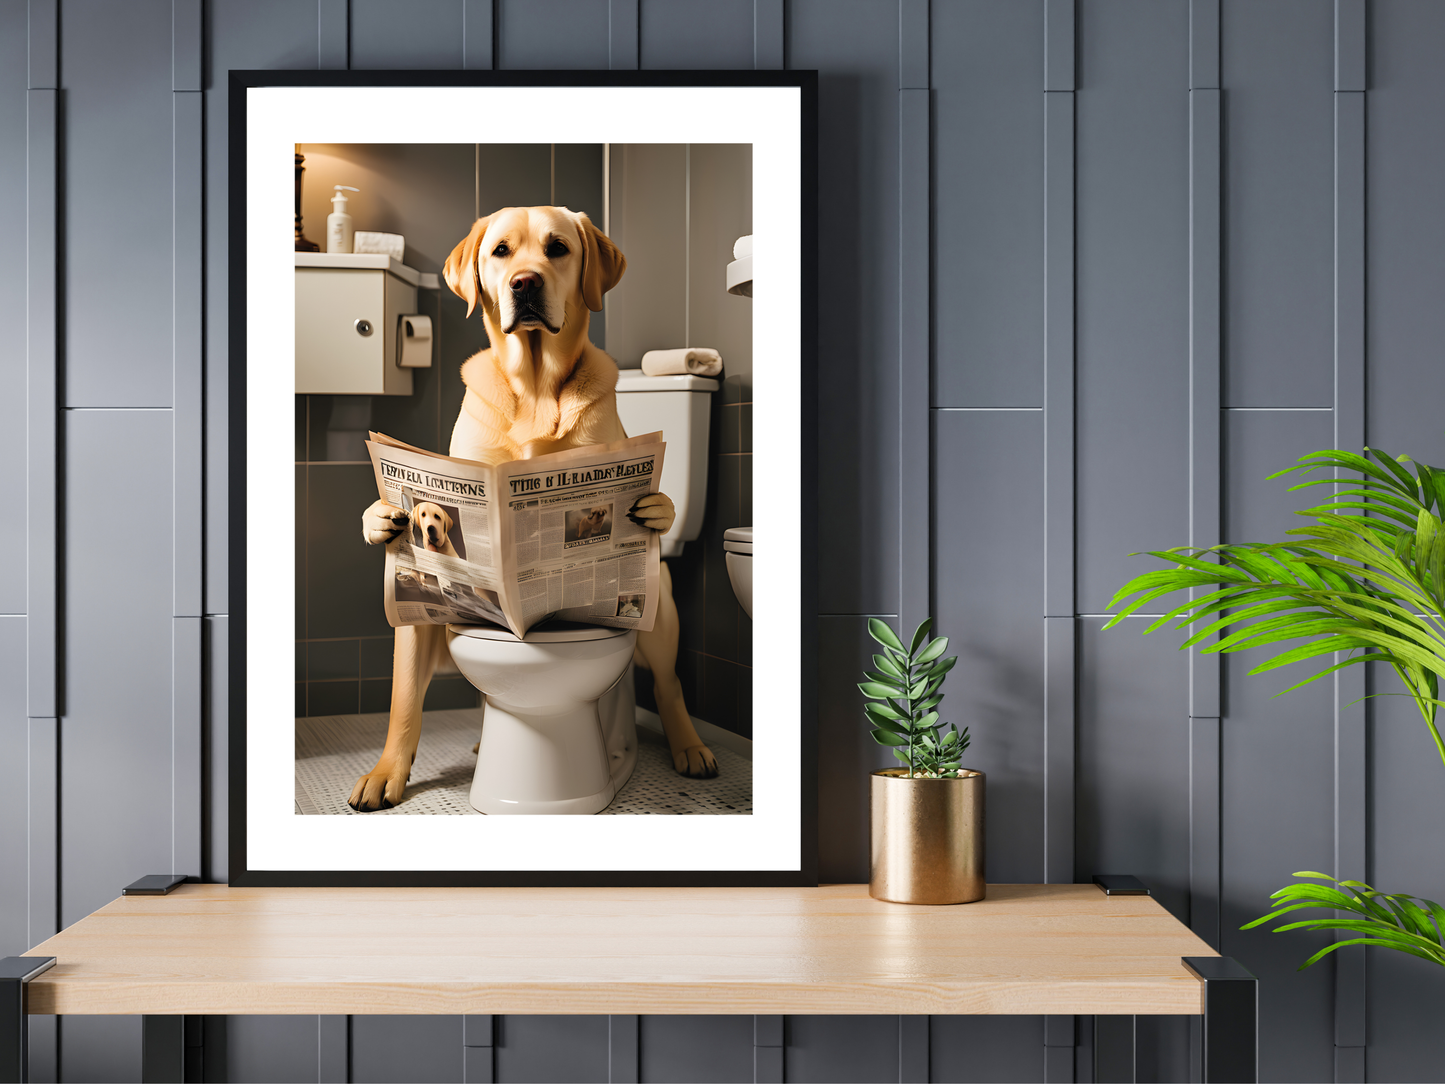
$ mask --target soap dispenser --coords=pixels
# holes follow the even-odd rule
[[[351,253],[353,249],[353,234],[352,219],[346,210],[348,200],[343,191],[360,192],[357,188],[338,184],[334,186],[336,194],[332,197],[333,211],[327,218],[327,253]]]

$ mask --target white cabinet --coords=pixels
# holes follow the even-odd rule
[[[384,255],[359,254],[296,253],[296,315],[295,366],[297,394],[411,395],[413,370],[398,365],[398,329],[401,316],[417,313],[417,288],[437,288],[437,280]]]

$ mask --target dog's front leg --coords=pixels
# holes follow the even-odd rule
[[[439,660],[447,652],[444,625],[405,625],[395,628],[392,700],[388,731],[384,749],[375,767],[356,782],[348,804],[362,813],[393,807],[401,802],[418,746],[422,724],[422,708],[426,690]]]

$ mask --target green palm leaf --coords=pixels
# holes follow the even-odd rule
[[[1417,705],[1443,764],[1445,743],[1436,724],[1441,677],[1445,677],[1445,533],[1445,471],[1367,447],[1362,455],[1338,449],[1314,451],[1270,478],[1300,474],[1291,491],[1321,485],[1334,487],[1328,501],[1297,513],[1310,523],[1286,532],[1290,541],[1177,548],[1149,553],[1169,566],[1138,574],[1115,593],[1105,630],[1159,599],[1179,591],[1190,594],[1147,625],[1145,635],[1166,627],[1189,632],[1180,649],[1225,654],[1254,649],[1275,649],[1249,672],[1254,675],[1330,655],[1331,664],[1283,691],[1288,692],[1350,666],[1376,661],[1390,665]],[[1285,922],[1273,931],[1330,930],[1352,935],[1315,952],[1302,968],[1349,944],[1384,946],[1445,965],[1445,906],[1405,894],[1384,894],[1359,881],[1338,881],[1324,873],[1302,872],[1294,876],[1334,882],[1332,886],[1297,882],[1274,893],[1272,911],[1241,928],[1250,929],[1301,910],[1322,909],[1342,914]],[[1355,472],[1359,480],[1345,480],[1343,472]]]
[[[1302,909],[1327,909],[1347,911],[1362,916],[1358,918],[1327,917],[1287,922],[1276,927],[1272,932],[1279,933],[1300,929],[1339,931],[1363,936],[1335,942],[1317,952],[1301,965],[1300,970],[1310,966],[1329,953],[1347,945],[1369,944],[1405,952],[1445,966],[1445,908],[1431,900],[1419,900],[1407,894],[1385,894],[1359,881],[1338,881],[1324,874],[1305,872],[1294,876],[1330,880],[1351,890],[1351,896],[1327,886],[1308,884],[1292,884],[1272,894],[1277,901],[1271,911],[1240,928],[1250,929]]]

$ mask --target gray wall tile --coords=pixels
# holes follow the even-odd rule
[[[639,0],[639,58],[641,69],[751,69],[754,64],[754,0]]]
[[[898,326],[896,298],[899,269],[896,235],[889,224],[897,222],[899,186],[894,148],[898,147],[898,6],[865,0],[796,0],[786,6],[788,66],[819,71],[819,169],[828,180],[819,191],[819,293],[823,315],[819,330],[820,507],[850,507],[856,530],[823,533],[818,558],[820,583],[828,585],[819,602],[824,613],[876,613],[897,611],[898,509],[892,495],[898,476]]]
[[[608,1016],[514,1016],[496,1017],[497,1028],[495,1062],[497,1079],[525,1084],[531,1082],[574,1081],[578,1084],[607,1081],[609,1073],[609,1043]]]
[[[307,504],[307,485],[309,473],[308,467],[303,464],[294,467],[294,514],[297,527],[294,543],[295,579],[298,597],[305,598],[307,589],[306,571],[307,567],[307,533],[308,527]],[[299,640],[308,636],[306,618],[307,608],[298,604],[294,617],[295,635]]]
[[[1445,48],[1445,6],[1378,0],[1371,10],[1372,69],[1367,104],[1367,397],[1367,440],[1396,454],[1409,453],[1431,463],[1445,463],[1445,441],[1434,396],[1421,391],[1438,387],[1441,366],[1436,345],[1445,339],[1445,307],[1438,303],[1445,290],[1445,209],[1428,179],[1445,169],[1445,136],[1436,120],[1445,108],[1445,83],[1439,79],[1440,58]]]
[[[387,0],[349,0],[350,42],[350,68],[355,69],[434,69],[461,68],[463,64],[463,5],[461,0],[412,0],[402,6]]]
[[[1321,682],[1274,701],[1271,697],[1322,667],[1296,666],[1257,676],[1246,672],[1277,652],[1251,651],[1228,656],[1225,663],[1225,710],[1221,746],[1223,889],[1222,953],[1235,956],[1261,978],[1261,1073],[1264,1078],[1332,1076],[1333,1001],[1329,972],[1317,967],[1298,975],[1297,966],[1329,937],[1301,932],[1278,938],[1263,929],[1241,932],[1237,927],[1267,910],[1269,893],[1286,884],[1296,869],[1330,869],[1333,862],[1333,705],[1331,685]],[[1225,430],[1226,536],[1230,541],[1275,540],[1303,522],[1289,513],[1312,502],[1310,491],[1287,493],[1287,480],[1265,481],[1265,476],[1289,464],[1301,454],[1329,446],[1333,429],[1329,412],[1276,412],[1228,411]]]
[[[609,25],[608,0],[494,0],[496,11],[498,68],[606,69],[608,65]],[[567,27],[567,33],[557,33],[558,27]]]
[[[1247,0],[1225,0],[1221,10],[1221,78],[1224,94],[1224,290],[1228,316],[1224,325],[1224,402],[1227,407],[1329,406],[1333,368],[1333,210],[1334,190],[1333,7],[1304,0],[1275,0],[1267,5]]]
[[[61,1019],[60,1036],[60,1081],[64,1084],[86,1084],[102,1080],[116,1084],[132,1084],[141,1080],[141,1019],[138,1015],[123,1016],[72,1016]]]
[[[869,878],[869,772],[898,764],[888,751],[873,741],[863,713],[864,700],[857,687],[876,647],[867,631],[866,618],[859,616],[822,616],[818,618],[818,672],[819,876],[821,883],[866,882]],[[891,616],[884,619],[897,626]]]
[[[0,379],[8,393],[0,398],[0,454],[9,462],[22,462],[26,447],[26,365],[25,334],[27,303],[26,271],[27,233],[27,104],[25,90],[27,79],[27,13],[25,5],[11,3],[0,8],[0,87],[0,145],[7,149],[0,157],[0,325],[10,330],[6,349],[0,357]],[[26,577],[23,565],[15,562],[0,575],[0,613],[20,613],[26,610]]]
[[[1043,1052],[1043,1016],[998,1016],[982,1017],[937,1015],[930,1018],[929,1035],[929,1067],[931,1080],[969,1082],[1032,1082],[1044,1079]]]
[[[28,821],[28,789],[24,782],[25,751],[28,744],[28,722],[26,716],[26,622],[24,616],[0,616],[0,737],[10,768],[6,776],[12,781],[0,794],[0,819],[7,827],[0,835],[0,869],[7,872],[0,880],[0,955],[21,955],[32,946],[27,930],[29,887],[26,871],[28,862],[28,834],[23,827]]]
[[[171,862],[171,603],[169,555],[171,501],[146,501],[145,522],[137,522],[133,486],[136,467],[170,476],[171,420],[168,411],[69,411],[65,419],[64,455],[68,467],[64,509],[69,536],[64,555],[65,716],[61,726],[61,920],[68,925],[118,896],[119,889],[145,873],[168,872]],[[120,801],[125,816],[96,816],[97,810]]]
[[[475,708],[481,706],[481,693],[464,678],[457,676],[450,677],[438,676],[433,679],[428,688],[423,707],[426,711],[450,709]],[[372,682],[362,682],[363,693],[381,700],[381,690],[369,688],[384,683]],[[388,688],[383,706],[368,706],[364,698],[360,711],[389,710],[389,692]]]
[[[1308,525],[1309,521],[1292,513],[1326,500],[1323,486],[1289,493],[1289,487],[1311,476],[1292,475],[1270,481],[1267,476],[1294,465],[1301,455],[1331,447],[1333,432],[1331,411],[1226,411],[1223,434],[1225,492],[1223,530],[1228,543],[1283,540],[1287,530]]]
[[[950,636],[949,652],[960,659],[945,683],[941,719],[970,728],[971,744],[964,763],[988,775],[987,874],[989,881],[1033,883],[1043,880],[1043,592],[1042,413],[1033,411],[976,412],[936,411],[932,549],[934,556],[936,634]]]
[[[360,641],[353,639],[318,641],[304,645],[307,656],[307,680],[359,678]]]
[[[206,192],[223,194],[229,188],[228,96],[226,72],[231,69],[293,68],[316,69],[318,61],[318,27],[316,7],[291,0],[207,0],[204,18],[207,51],[205,71]],[[228,238],[229,202],[223,198],[206,199],[205,363],[206,367],[206,551],[205,613],[227,613],[228,519],[227,507],[229,330]],[[324,218],[306,221],[310,239],[324,239]]]
[[[1182,1081],[1192,1079],[1193,1063],[1190,1054],[1190,1028],[1194,1018],[1183,1016],[1137,1016],[1135,1020],[1135,1079],[1141,1081]]]
[[[1271,696],[1312,672],[1297,666],[1290,673],[1247,676],[1246,671],[1268,657],[1260,651],[1230,656],[1225,667],[1229,705],[1221,742],[1223,890],[1222,954],[1234,956],[1260,978],[1260,1062],[1262,1079],[1318,1079],[1332,1077],[1333,1010],[1331,972],[1319,966],[1299,974],[1298,964],[1329,941],[1329,935],[1298,931],[1279,938],[1264,929],[1239,932],[1239,926],[1268,910],[1270,893],[1290,882],[1294,870],[1330,870],[1333,860],[1333,708],[1329,685],[1318,684],[1273,701]]]
[[[66,106],[62,130],[65,179],[62,190],[64,252],[61,273],[66,302],[62,308],[65,340],[63,392],[67,406],[170,406],[172,395],[171,307],[172,267],[172,200],[171,5],[163,0],[141,0],[120,6],[97,0],[81,0],[61,6],[62,77]]]
[[[607,295],[608,351],[623,367],[637,368],[645,351],[692,345],[685,341],[687,294],[686,238],[687,226],[686,185],[687,147],[682,144],[620,144],[612,149],[610,235],[629,262],[620,284]]]
[[[726,376],[738,379],[745,399],[752,399],[752,298],[729,294],[726,290],[726,267],[731,260],[734,241],[752,232],[753,179],[751,146],[743,144],[691,144],[688,149],[690,161],[690,216],[688,240],[688,345],[710,347],[722,354]],[[751,31],[747,44],[751,53]]]
[[[1040,407],[1043,401],[1043,216],[1043,111],[1039,97],[1043,59],[1043,5],[967,0],[931,6],[934,147],[932,165],[934,201],[933,284],[933,405],[943,407]]]
[[[478,313],[471,320],[466,317],[466,303],[447,288],[437,293],[440,316],[438,356],[439,376],[438,408],[439,432],[445,447],[449,447],[452,430],[466,392],[459,372],[462,362],[488,345],[483,321]]]
[[[303,714],[307,716],[353,715],[360,711],[359,681],[314,681],[305,683],[306,706]]]
[[[1105,613],[1109,598],[1131,573],[1126,553],[1187,542],[1188,215],[1187,6],[1172,2],[1088,3],[1081,10],[1081,82],[1077,97],[1077,606],[1081,613]]]
[[[385,557],[384,547],[365,544],[358,525],[362,511],[376,499],[375,477],[370,465],[336,465],[307,467],[313,482],[307,520],[306,637],[325,638],[388,634],[390,630],[383,608],[381,590]]]
[[[402,1082],[449,1082],[462,1080],[462,1016],[358,1015],[350,1019],[350,1079],[358,1084],[398,1084]]]
[[[1383,695],[1370,702],[1373,722],[1371,745],[1372,829],[1370,844],[1373,858],[1370,876],[1359,878],[1387,892],[1403,891],[1437,901],[1445,899],[1445,842],[1438,833],[1418,831],[1422,813],[1435,807],[1440,792],[1442,764],[1420,716],[1408,696]],[[1445,977],[1439,968],[1399,953],[1373,950],[1369,963],[1368,1069],[1373,1080],[1428,1080],[1445,1061],[1445,1036],[1426,1019],[1429,1006],[1445,995]],[[1403,687],[1393,672],[1375,664],[1372,691],[1377,694],[1399,694]]]
[[[1128,873],[1140,877],[1164,906],[1186,923],[1189,917],[1189,724],[1186,699],[1188,656],[1178,650],[1185,636],[1165,628],[1143,637],[1150,618],[1134,617],[1103,633],[1104,618],[1085,618],[1079,622],[1078,776],[1075,880],[1087,884],[1095,873]],[[1143,557],[1139,572],[1160,564]]]
[[[898,1016],[802,1016],[787,1016],[785,1023],[784,1079],[793,1082],[868,1082],[894,1079],[898,1072]]]
[[[725,1016],[644,1016],[639,1019],[640,1079],[644,1082],[675,1082],[679,1084],[694,1082],[751,1082],[754,1078],[753,1017],[744,1015]]]
[[[225,1080],[272,1084],[317,1079],[318,1027],[316,1016],[231,1016],[226,1018]]]

